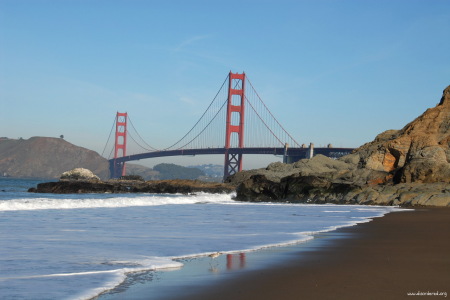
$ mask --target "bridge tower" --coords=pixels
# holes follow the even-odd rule
[[[115,145],[114,148],[114,157],[113,162],[110,166],[111,178],[117,178],[126,174],[126,167],[125,162],[116,162],[117,158],[121,157],[126,156],[127,134],[127,120],[128,118],[127,113],[121,113],[117,112],[116,119]]]
[[[231,139],[233,134],[237,135],[238,139],[238,148],[244,148],[244,135],[245,113],[245,73],[240,74],[230,72],[229,75],[228,98],[227,105],[226,128],[225,143],[225,154],[224,175],[224,179],[233,174],[242,170],[242,153],[229,153],[230,148],[236,148],[235,145],[231,145],[233,139],[235,143],[235,138]]]

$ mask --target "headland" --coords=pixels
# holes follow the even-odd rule
[[[243,201],[262,201],[312,203],[359,204],[380,205],[397,205],[409,207],[434,206],[450,206],[450,86],[445,89],[438,105],[427,110],[420,116],[399,130],[389,130],[378,135],[374,140],[354,150],[352,154],[334,160],[319,154],[311,159],[304,159],[292,164],[272,163],[267,168],[240,172],[228,178],[227,182],[237,184],[237,199]]]

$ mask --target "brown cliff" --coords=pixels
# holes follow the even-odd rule
[[[393,130],[387,131],[379,135],[373,142],[363,145],[355,151],[360,157],[360,166],[368,169],[393,173],[395,183],[406,183],[419,182],[426,183],[441,182],[450,183],[450,151],[449,147],[450,137],[450,86],[444,90],[440,103],[435,107],[429,109],[416,119],[407,125],[402,129],[397,131]]]
[[[375,140],[360,147],[351,154],[335,160],[319,155],[309,160],[305,159],[292,164],[273,163],[265,169],[255,170],[239,173],[228,179],[228,181],[239,185],[237,189],[237,199],[247,201],[283,201],[317,203],[339,203],[419,206],[450,206],[450,152],[449,148],[450,138],[450,86],[444,90],[441,100],[437,106],[426,111],[420,116],[400,130],[389,130],[378,135]]]

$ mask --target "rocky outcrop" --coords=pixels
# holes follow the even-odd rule
[[[320,176],[290,176],[283,178],[281,182],[274,182],[269,180],[263,175],[255,175],[241,184],[237,187],[237,200],[255,202],[281,202],[325,204],[323,203],[346,204],[383,205],[397,205],[405,207],[422,206],[450,206],[450,186],[445,183],[435,183],[419,184],[403,183],[394,185],[388,184],[359,186],[352,183],[335,182]]]
[[[368,169],[395,173],[394,179],[395,183],[403,183],[420,182],[424,183],[443,182],[450,183],[450,151],[449,147],[450,143],[450,86],[443,91],[443,95],[439,104],[435,107],[429,109],[412,122],[408,124],[402,129],[397,131],[393,130],[388,131],[381,134],[372,142],[364,145],[355,151],[360,155],[360,167],[364,167]]]
[[[273,163],[264,169],[242,172],[230,177],[227,181],[237,185],[237,199],[245,201],[279,201],[321,203],[341,203],[416,206],[450,206],[450,86],[444,90],[442,98],[437,106],[429,109],[416,119],[400,130],[389,130],[378,135],[375,140],[360,147],[351,154],[335,160],[319,155],[290,164]]]
[[[36,188],[29,189],[29,192],[66,194],[77,193],[168,193],[172,194],[177,193],[188,194],[201,192],[212,193],[229,193],[234,192],[235,187],[229,184],[215,183],[207,183],[195,180],[165,180],[151,181],[129,180],[117,180],[99,181],[95,180],[63,180],[56,182],[39,183]]]

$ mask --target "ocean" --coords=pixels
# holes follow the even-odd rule
[[[318,233],[332,231],[338,228],[356,225],[395,210],[391,207],[368,207],[370,206],[251,203],[233,201],[233,194],[214,195],[203,193],[189,195],[147,194],[82,194],[64,195],[27,193],[27,189],[36,185],[40,180],[0,178],[0,299],[90,299],[104,292],[115,288],[138,272],[153,272],[166,269],[183,270],[183,260],[210,255],[216,253],[235,255],[270,247],[279,247],[309,241]]]

